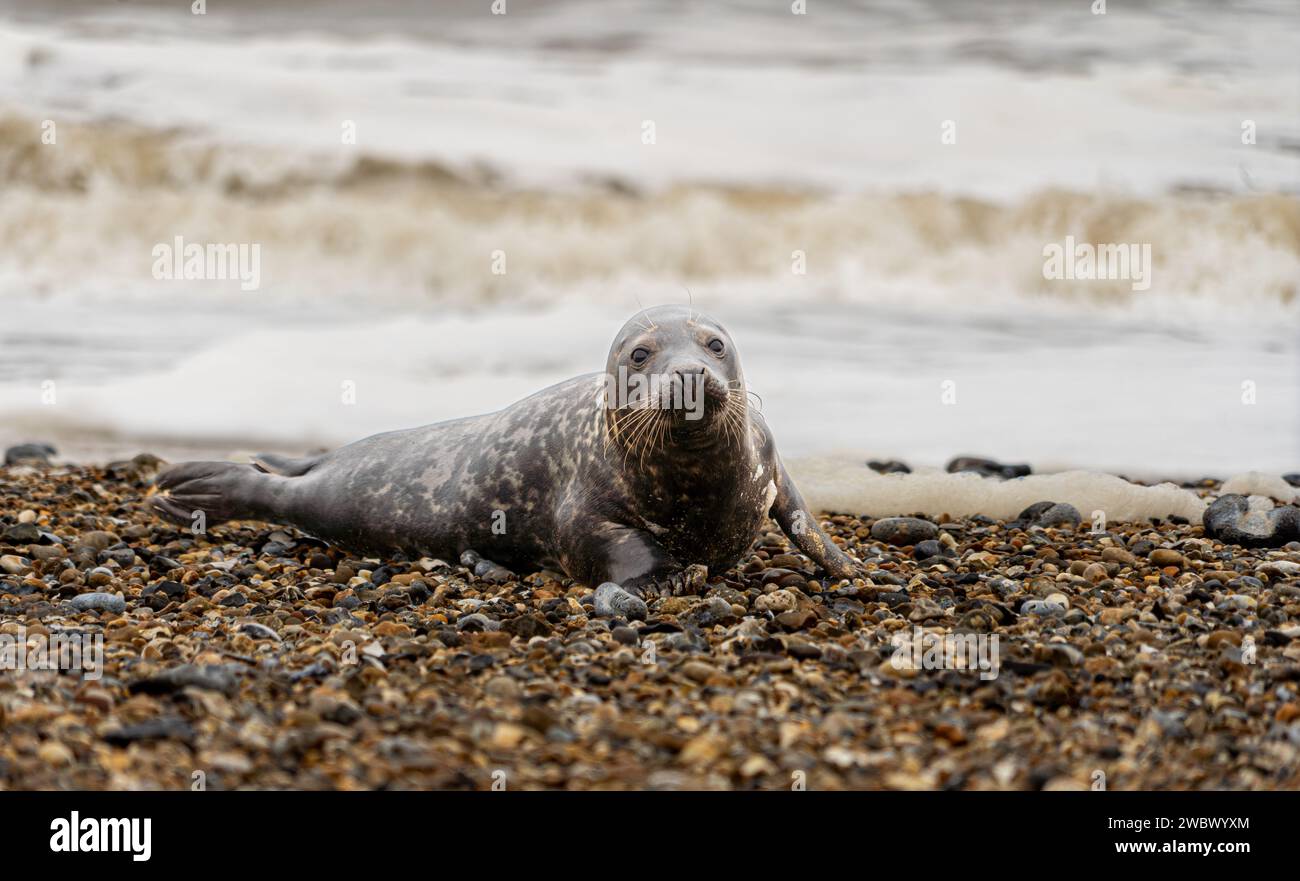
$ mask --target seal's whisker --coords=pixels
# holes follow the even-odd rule
[[[653,448],[653,441],[657,431],[663,420],[657,419],[648,420],[649,427],[639,435],[637,446],[639,455],[638,458],[639,466],[644,467],[645,459],[647,452],[651,452]]]
[[[658,420],[659,411],[655,409],[644,408],[638,411],[638,417],[635,424],[629,429],[626,446],[628,451],[641,451],[648,433]]]
[[[617,439],[621,442],[625,443],[630,443],[632,438],[640,427],[650,419],[649,411],[641,410],[636,410],[624,419],[620,420],[620,428]]]
[[[724,403],[722,421],[728,443],[738,443],[744,438],[746,397],[741,389],[735,388],[729,390]]]
[[[646,312],[644,305],[643,305],[634,291],[633,296],[640,308],[640,313],[649,323],[649,327],[642,326],[644,330],[651,331],[658,330],[658,326],[649,316]]]
[[[732,428],[729,416],[725,410],[719,422],[720,428],[724,443],[730,445],[732,438]]]
[[[638,437],[645,428],[651,422],[648,413],[639,413],[635,418],[629,418],[626,432],[621,438],[626,446],[634,446]]]
[[[619,443],[621,440],[623,428],[622,420],[617,416],[618,411],[614,409],[607,409],[605,415],[605,427],[604,444],[606,453],[611,444]]]
[[[661,449],[666,450],[668,445],[672,443],[673,427],[671,420],[661,420],[664,427],[664,432]]]
[[[638,445],[638,463],[639,467],[644,468],[646,454],[651,447],[652,440],[659,424],[655,421],[643,435]]]
[[[611,416],[610,421],[612,427],[612,441],[617,444],[626,446],[631,441],[631,437],[643,423],[649,421],[653,412],[644,407],[630,407],[610,411]],[[606,437],[607,445],[611,440],[610,433]]]
[[[724,404],[719,419],[719,429],[723,437],[724,444],[730,444],[732,440],[732,425],[730,401],[730,394]]]

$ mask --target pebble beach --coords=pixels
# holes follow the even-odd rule
[[[19,462],[0,468],[0,639],[36,641],[66,631],[102,637],[102,668],[94,679],[66,669],[0,675],[0,789],[593,789],[850,790],[1286,789],[1300,787],[1300,542],[1248,549],[1208,537],[1202,524],[1173,520],[1109,524],[1102,532],[1050,498],[1012,521],[985,517],[871,518],[824,513],[823,524],[836,543],[865,563],[865,578],[828,581],[771,526],[736,569],[712,573],[701,595],[651,598],[633,617],[599,616],[593,589],[549,572],[477,575],[458,561],[356,558],[286,528],[237,522],[198,536],[155,519],[144,505],[161,461],[143,455],[103,467]],[[899,638],[996,637],[997,673],[897,662]],[[1219,487],[1207,480],[1190,488],[1209,500]]]

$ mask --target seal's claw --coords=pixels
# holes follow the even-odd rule
[[[842,559],[837,559],[827,568],[827,574],[836,579],[844,579],[863,578],[867,577],[867,570],[865,565],[855,558],[846,554],[842,554]]]
[[[698,594],[703,590],[707,582],[708,574],[707,567],[701,564],[692,564],[674,576],[674,595],[689,594]]]
[[[706,585],[708,574],[707,566],[699,564],[692,564],[679,571],[663,576],[645,576],[627,581],[622,585],[625,590],[647,599],[700,593]]]

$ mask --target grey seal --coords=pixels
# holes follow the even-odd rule
[[[484,570],[550,568],[591,586],[611,582],[639,595],[697,591],[710,571],[729,569],[749,551],[770,514],[799,549],[835,579],[858,575],[861,565],[830,541],[818,525],[782,463],[766,420],[750,405],[737,349],[723,325],[685,306],[662,306],[640,312],[621,328],[610,349],[604,373],[584,375],[554,385],[497,412],[372,436],[323,455],[298,459],[264,454],[249,464],[198,461],[176,465],[159,475],[151,504],[162,517],[189,525],[200,510],[209,526],[232,519],[286,523],[345,550],[378,555],[394,552],[464,560]]]

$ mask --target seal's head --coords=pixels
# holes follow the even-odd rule
[[[737,350],[728,332],[716,321],[689,307],[668,305],[637,312],[620,330],[608,354],[605,378],[605,407],[610,413],[611,434],[627,442],[655,446],[708,443],[740,437],[748,423],[746,390]]]

